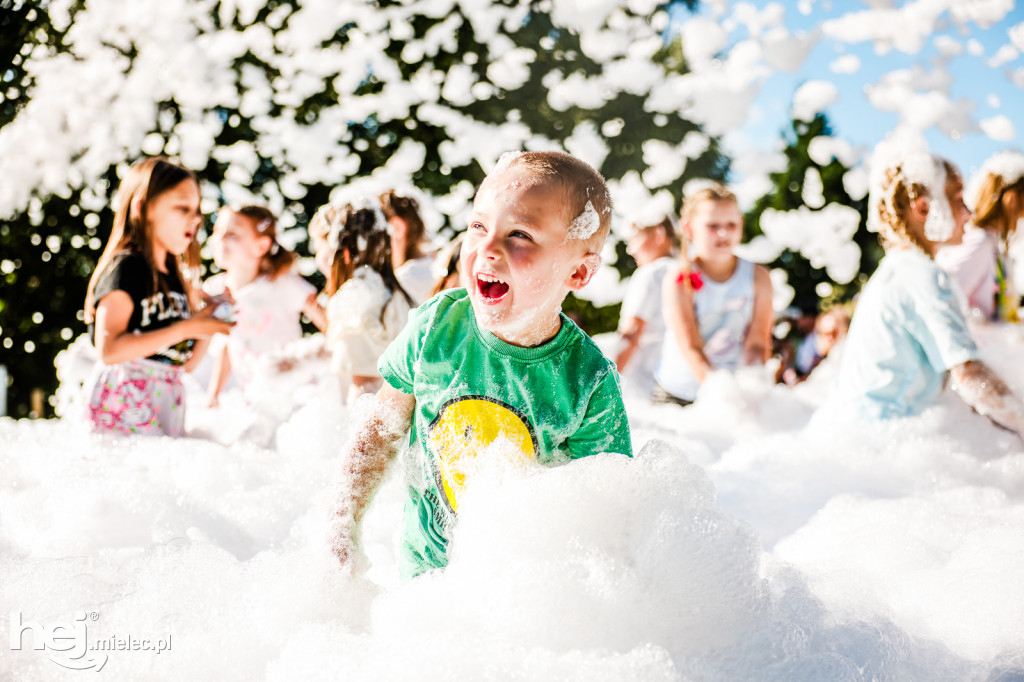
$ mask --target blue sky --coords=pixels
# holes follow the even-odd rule
[[[866,99],[865,88],[879,81],[885,74],[918,65],[933,75],[940,52],[935,43],[937,37],[944,36],[962,46],[962,53],[948,58],[946,68],[950,77],[949,98],[955,102],[962,98],[973,103],[972,123],[999,115],[1008,116],[1017,133],[1010,141],[993,140],[979,129],[963,131],[957,139],[933,127],[924,131],[933,151],[947,156],[969,173],[994,152],[1008,148],[1020,149],[1024,129],[1024,91],[1013,83],[1007,73],[1020,69],[1024,72],[1024,56],[1019,55],[994,69],[985,63],[1001,48],[1009,43],[1008,30],[1024,21],[1024,8],[1015,6],[997,23],[985,29],[973,22],[958,24],[947,10],[940,17],[918,53],[908,54],[892,49],[884,54],[877,54],[873,42],[844,43],[824,34],[796,73],[776,72],[765,80],[746,125],[737,132],[744,138],[762,146],[779,137],[790,121],[790,105],[794,91],[806,80],[823,80],[833,82],[841,92],[838,101],[826,108],[834,134],[847,140],[855,146],[869,149],[899,123],[899,113],[878,110]],[[828,20],[870,8],[865,2],[804,1],[807,14],[801,13],[796,2],[782,3],[785,9],[783,24],[793,32],[812,32]],[[854,74],[836,74],[829,66],[842,55],[855,55],[860,61],[860,67]],[[700,15],[715,16],[714,3],[705,2],[697,9]],[[975,52],[981,47],[981,55],[968,53],[968,41],[976,41]],[[770,3],[761,0],[748,3],[762,10]],[[724,16],[729,17],[739,3],[730,3]],[[746,36],[745,29],[739,29],[731,35],[741,38]],[[894,8],[905,8],[912,3],[892,2]],[[990,6],[998,5],[999,0],[984,0]]]

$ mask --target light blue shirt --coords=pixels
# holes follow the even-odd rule
[[[937,398],[943,388],[946,373],[950,368],[978,358],[978,351],[956,297],[949,275],[923,253],[914,249],[889,252],[862,291],[846,341],[838,377],[836,396],[839,400],[853,404],[862,417],[889,418],[916,414]]]

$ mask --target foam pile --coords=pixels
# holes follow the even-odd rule
[[[379,492],[365,520],[364,548],[372,566],[365,575],[339,571],[326,539],[340,447],[350,414],[327,384],[294,389],[272,437],[238,427],[243,411],[193,412],[194,422],[233,428],[239,440],[89,437],[70,420],[39,422],[0,420],[0,605],[36,623],[71,622],[77,610],[99,615],[87,624],[90,641],[112,636],[172,637],[169,651],[110,651],[103,671],[119,679],[761,680],[954,679],[1013,678],[1024,670],[1024,455],[1020,442],[950,398],[920,416],[870,430],[814,409],[827,390],[830,360],[797,391],[773,385],[757,370],[710,377],[696,406],[683,410],[631,401],[636,459],[602,453],[559,468],[477,473],[462,501],[449,569],[403,583],[396,578],[395,541],[405,489],[400,465]],[[52,662],[61,652],[33,650],[28,631],[21,650],[9,651],[6,616],[0,677],[18,680],[72,679],[83,674]],[[992,328],[981,335],[986,353],[1004,359],[1019,341],[1012,329]],[[1000,367],[1013,386],[1024,386],[1024,370]]]

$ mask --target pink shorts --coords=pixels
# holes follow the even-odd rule
[[[89,399],[86,416],[93,431],[100,433],[113,432],[133,434],[180,436],[184,434],[184,390],[181,380],[182,367],[145,359],[137,359],[113,365],[100,365],[87,384]]]

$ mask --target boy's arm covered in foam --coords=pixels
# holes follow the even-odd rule
[[[1024,404],[993,371],[980,361],[972,360],[951,368],[951,387],[956,394],[978,412],[1002,427],[1013,430],[1024,439]]]
[[[415,397],[401,392],[386,383],[377,394],[372,407],[344,447],[342,457],[342,479],[331,525],[331,548],[343,566],[352,560],[358,543],[358,528],[375,491],[379,486],[410,428],[416,404]]]
[[[754,272],[754,300],[752,318],[744,342],[744,363],[749,364],[765,364],[771,356],[772,345],[771,341],[774,316],[772,300],[772,285],[769,271],[761,265],[756,265]]]
[[[684,282],[676,281],[684,274],[681,268],[673,268],[668,271],[663,282],[663,308],[667,332],[671,333],[683,356],[697,380],[702,382],[713,368],[704,353],[703,340],[700,334],[694,304],[693,289]]]

